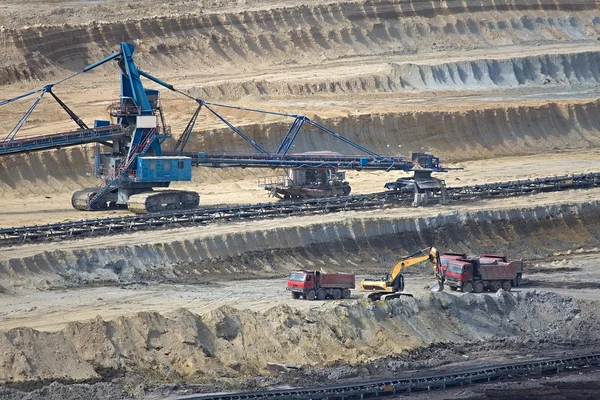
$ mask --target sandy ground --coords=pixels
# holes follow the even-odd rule
[[[295,216],[283,219],[269,219],[257,221],[220,223],[197,227],[191,227],[163,230],[136,232],[111,236],[104,236],[59,242],[19,245],[0,248],[0,260],[18,259],[56,250],[65,251],[73,251],[97,248],[110,248],[114,246],[133,246],[141,244],[160,244],[204,238],[211,238],[226,233],[242,233],[271,230],[286,226],[296,229],[322,223],[331,224],[342,223],[353,218],[357,219],[374,217],[379,218],[416,218],[472,212],[473,213],[484,210],[503,210],[508,211],[539,206],[543,207],[558,204],[574,204],[597,200],[600,195],[600,189],[591,189],[587,190],[574,190],[556,193],[545,193],[527,196],[504,199],[492,199],[445,206],[419,207],[397,207],[379,210],[332,213],[324,215],[300,216]]]
[[[568,151],[560,153],[520,157],[506,157],[451,164],[449,168],[463,168],[436,175],[441,179],[445,179],[448,186],[459,186],[522,179],[529,179],[542,176],[555,176],[600,171],[600,150],[596,149],[578,151]],[[82,212],[73,209],[70,204],[71,193],[45,196],[8,197],[2,200],[3,207],[0,211],[0,227],[42,224],[131,214],[125,210],[102,212]],[[199,182],[174,184],[173,187],[197,191],[201,196],[201,205],[234,204],[247,204],[278,201],[258,186],[258,176],[239,180],[233,180],[228,182],[207,184]],[[389,172],[347,171],[347,179],[351,184],[354,195],[383,191],[384,184],[409,174]],[[255,172],[267,176],[278,176],[277,172],[265,169]],[[506,200],[511,204],[528,203],[522,200]],[[578,199],[579,195],[575,192],[567,197]],[[460,210],[460,205],[453,209]]]
[[[525,109],[560,103],[569,105],[588,102],[598,97],[596,74],[585,69],[586,63],[594,66],[594,54],[600,50],[599,42],[588,40],[565,40],[561,42],[507,42],[499,45],[457,49],[423,48],[417,52],[376,50],[347,55],[335,46],[316,60],[304,56],[282,66],[280,61],[268,57],[252,66],[231,64],[227,66],[182,67],[179,55],[159,62],[149,56],[146,44],[139,45],[140,66],[186,91],[210,100],[218,93],[237,105],[297,113],[325,118],[376,113],[442,111],[461,113],[477,108],[521,106]],[[180,1],[167,5],[148,0],[149,9],[134,5],[120,9],[118,2],[106,0],[89,2],[37,1],[25,5],[11,1],[3,3],[5,19],[0,21],[7,28],[21,29],[20,25],[42,22],[49,24],[86,22],[92,19],[110,21],[153,15],[176,15],[183,12],[252,10],[266,7],[263,1],[226,1],[198,2]],[[570,153],[543,153],[535,156],[498,158],[449,165],[466,169],[441,175],[450,186],[599,170],[598,150],[579,149]],[[2,196],[0,227],[58,222],[106,216],[127,215],[127,211],[113,211],[106,213],[83,213],[73,210],[70,205],[71,190],[60,188],[61,180],[52,183],[54,194],[40,194],[35,185],[24,184],[25,190],[7,190]],[[87,122],[95,118],[107,118],[107,107],[118,95],[115,66],[106,66],[56,87],[55,92]],[[281,174],[270,170],[256,170],[250,178],[210,179],[195,178],[193,184],[179,184],[173,186],[199,191],[203,205],[274,201],[257,184],[257,177]],[[429,67],[462,63],[481,63],[484,76],[477,81],[448,85],[451,68],[437,76],[427,77],[425,86],[396,92],[370,86],[375,75],[388,76],[390,80],[409,79],[400,72],[394,77],[391,69],[409,66]],[[72,129],[75,125],[51,99],[46,99],[18,135],[26,136]],[[246,86],[263,81],[275,89],[289,86],[312,87],[356,80],[365,84],[366,91],[291,93],[259,95],[247,92]],[[194,102],[163,89],[162,100],[168,123],[177,137],[195,108]],[[354,193],[368,193],[382,190],[383,184],[400,176],[388,173],[347,172]],[[498,62],[524,69],[539,58],[541,66],[530,67],[527,84],[503,87],[503,78],[493,77],[494,69],[488,65]],[[9,130],[30,103],[26,101],[3,107],[0,122],[0,132]],[[275,118],[242,111],[229,111],[225,114],[235,123],[244,125],[273,122]],[[41,86],[38,80],[23,80],[3,86],[3,99]],[[223,125],[202,113],[197,124],[196,135],[201,136],[203,131]],[[565,69],[547,84],[543,80],[555,64]],[[391,141],[386,144],[376,144],[393,148],[406,155],[400,140]],[[272,8],[294,4],[288,0],[268,4]],[[437,150],[435,142],[424,151]],[[91,165],[76,167],[91,172]],[[67,71],[62,70],[56,79],[66,76]],[[24,10],[28,10],[29,19],[22,18]],[[571,57],[561,64],[561,57]],[[167,61],[171,61],[176,67],[169,67]],[[569,84],[575,77],[578,83]]]

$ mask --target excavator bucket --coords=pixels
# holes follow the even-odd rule
[[[437,281],[437,282],[431,285],[430,286],[430,291],[435,292],[443,292],[444,288],[444,286],[443,282],[439,281]]]

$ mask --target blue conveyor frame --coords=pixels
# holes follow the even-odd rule
[[[395,170],[410,171],[416,168],[433,172],[443,172],[447,170],[440,165],[438,158],[431,156],[425,165],[417,165],[412,161],[400,156],[383,156],[312,120],[306,116],[210,102],[190,96],[172,85],[141,70],[133,60],[134,45],[121,42],[120,50],[72,75],[38,90],[29,92],[0,102],[0,107],[37,94],[39,95],[32,105],[0,144],[0,156],[4,155],[58,148],[96,142],[101,143],[123,136],[131,126],[123,119],[118,124],[96,129],[81,129],[77,131],[20,139],[14,139],[46,92],[50,92],[53,87],[117,58],[121,69],[121,90],[122,96],[132,97],[140,108],[142,115],[152,115],[152,110],[144,91],[140,77],[144,77],[170,90],[178,93],[196,102],[198,107],[173,151],[163,151],[160,140],[155,140],[152,144],[152,153],[158,155],[167,155],[178,154],[190,156],[196,166],[270,168],[325,167],[340,168],[352,170]],[[183,152],[201,109],[205,109],[239,136],[255,149],[255,153],[224,153],[207,152],[189,153]],[[270,151],[255,141],[228,120],[217,110],[218,108],[239,110],[278,116],[292,119],[289,128],[275,151]],[[354,148],[360,154],[356,155],[318,154],[291,154],[290,149],[303,128],[308,125]],[[137,129],[132,134],[131,152],[135,152],[148,134],[147,130]],[[128,154],[127,159],[132,161],[138,154]],[[131,175],[131,171],[123,171],[123,176]]]

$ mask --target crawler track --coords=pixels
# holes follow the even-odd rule
[[[334,400],[345,400],[369,398],[376,398],[393,395],[405,395],[414,392],[441,390],[454,387],[486,382],[521,378],[531,376],[548,375],[561,372],[578,370],[600,366],[600,354],[590,354],[588,355],[511,363],[449,372],[444,374],[413,376],[405,378],[376,380],[363,382],[357,382],[340,385],[298,389],[272,390],[267,391],[226,394],[189,396],[180,398],[182,400],[219,400],[276,399],[317,400],[321,399]]]
[[[295,215],[304,215],[354,210],[365,210],[412,203],[412,192],[407,190],[383,192],[372,194],[297,201],[249,205],[205,207],[189,210],[86,220],[52,224],[7,228],[0,229],[0,245],[4,245],[97,236],[161,228],[172,228],[230,221],[271,218]],[[517,196],[543,192],[552,192],[573,189],[599,187],[600,183],[600,173],[589,173],[576,175],[544,178],[448,188],[447,197],[450,202],[464,201],[482,198]],[[434,203],[440,199],[431,199]]]

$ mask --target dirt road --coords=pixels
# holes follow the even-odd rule
[[[440,178],[446,180],[448,186],[458,186],[533,178],[541,176],[557,176],[589,172],[600,171],[600,150],[596,149],[583,150],[519,157],[507,157],[448,164],[452,168],[464,168],[436,175]],[[83,212],[74,210],[71,205],[71,192],[63,186],[54,187],[48,182],[34,187],[34,193],[30,194],[24,191],[32,189],[24,187],[21,196],[10,196],[13,189],[5,187],[5,192],[0,213],[0,227],[42,224],[131,214],[126,210]],[[197,191],[201,197],[201,205],[236,204],[247,204],[277,201],[266,191],[258,186],[258,175],[277,176],[283,172],[260,170],[248,173],[246,178],[231,179],[218,183],[206,183],[200,176],[191,183],[179,183],[171,186],[178,188]],[[349,171],[346,176],[352,187],[352,193],[359,194],[379,192],[384,190],[384,184],[409,175],[405,173],[397,172],[368,171],[358,172]],[[578,194],[570,194],[566,197],[579,198]],[[44,191],[47,195],[39,195]],[[585,197],[585,192],[580,194]]]

